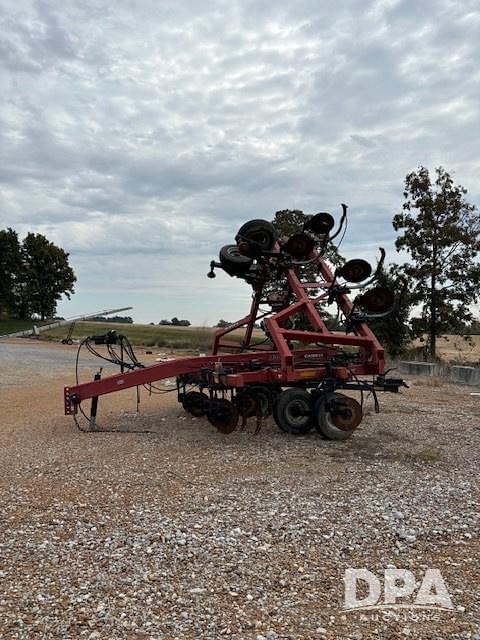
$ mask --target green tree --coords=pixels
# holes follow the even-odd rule
[[[42,320],[55,315],[57,304],[63,294],[70,300],[70,294],[74,293],[74,285],[76,278],[68,260],[69,254],[49,241],[44,235],[29,233],[23,241],[22,250],[21,292],[18,307],[21,317],[28,318],[34,313],[40,315]]]
[[[15,314],[18,297],[19,281],[19,276],[21,271],[22,259],[21,246],[16,232],[9,227],[7,230],[0,230],[0,314]]]
[[[396,241],[397,250],[404,250],[409,254],[411,262],[403,265],[403,271],[412,283],[411,303],[422,305],[421,319],[416,324],[416,333],[426,333],[428,353],[433,359],[436,355],[436,338],[441,333],[453,331],[473,317],[469,306],[479,299],[480,265],[477,259],[480,249],[480,219],[474,205],[467,202],[464,197],[468,191],[460,185],[455,185],[449,173],[441,167],[435,170],[436,176],[433,183],[427,168],[421,166],[418,170],[408,174],[405,179],[403,211],[394,217],[393,224],[395,230],[401,232]]]
[[[190,321],[189,321],[185,319],[178,319],[177,317],[173,317],[170,323],[173,326],[189,326],[191,325]]]

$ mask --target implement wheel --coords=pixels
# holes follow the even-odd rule
[[[316,427],[318,431],[324,438],[332,440],[344,440],[350,437],[361,422],[363,416],[361,406],[356,400],[341,393],[330,393],[322,396],[315,403],[314,411],[317,421]]]
[[[237,407],[228,400],[224,399],[214,399],[209,404],[206,415],[209,422],[221,433],[228,434],[232,432],[236,429],[239,419],[239,412]]]
[[[310,394],[306,390],[299,388],[289,388],[281,393],[276,399],[273,410],[273,416],[276,423],[282,431],[296,435],[303,435],[309,432],[314,425],[312,414],[312,403]]]
[[[183,397],[182,401],[182,405],[185,411],[189,413],[195,417],[203,417],[207,410],[210,401],[209,397],[205,394],[201,392],[197,391],[191,391],[186,393]]]
[[[253,262],[251,258],[241,254],[237,245],[233,244],[231,245],[226,245],[222,247],[219,253],[219,259],[223,269],[227,273],[231,276],[243,276],[248,272]]]
[[[240,252],[246,256],[255,257],[266,251],[270,251],[273,249],[277,236],[275,228],[270,222],[260,219],[255,219],[244,224],[239,230],[235,238]]]

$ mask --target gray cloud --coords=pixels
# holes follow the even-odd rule
[[[3,2],[0,18],[0,225],[43,232],[69,250],[79,270],[78,297],[84,306],[98,285],[97,269],[112,292],[144,287],[146,275],[138,268],[118,265],[138,264],[148,272],[149,287],[161,287],[164,274],[185,289],[192,286],[199,301],[215,287],[203,280],[205,267],[221,245],[231,240],[239,224],[251,217],[272,217],[276,209],[290,207],[312,212],[325,209],[337,212],[341,201],[351,204],[351,240],[345,239],[344,250],[371,257],[380,242],[393,253],[392,215],[401,206],[403,176],[420,164],[447,167],[469,190],[472,201],[480,202],[478,147],[474,133],[479,129],[480,79],[476,66],[480,51],[480,13],[474,0],[461,3],[378,0],[370,2],[301,0],[274,4],[261,0],[204,3],[194,0],[170,5],[147,0],[134,6],[125,0],[114,4],[89,1],[64,3],[20,0]],[[181,256],[175,268],[170,267],[177,252]],[[147,320],[147,304],[139,314]]]

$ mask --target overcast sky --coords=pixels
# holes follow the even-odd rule
[[[11,225],[22,237],[29,231],[40,232],[67,250],[78,280],[72,301],[60,304],[59,312],[66,316],[131,304],[136,321],[153,322],[176,315],[202,325],[243,316],[250,297],[250,287],[221,273],[215,281],[205,278],[209,263],[223,244],[231,243],[239,226],[250,218],[272,218],[277,209],[297,208],[309,213],[326,210],[338,217],[341,201],[350,205],[350,222],[342,253],[372,259],[379,244],[396,260],[391,216],[401,208],[404,176],[422,164],[432,169],[442,164],[469,192],[468,200],[480,205],[480,5],[478,0],[333,1],[327,0],[266,1],[136,0],[60,2],[0,0],[0,229]]]

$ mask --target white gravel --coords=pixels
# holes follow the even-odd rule
[[[0,460],[3,470],[0,486],[2,528],[0,538],[0,637],[11,639],[62,638],[115,639],[257,639],[480,638],[479,583],[479,482],[480,400],[466,388],[445,385],[430,387],[420,383],[402,394],[381,396],[382,414],[370,413],[354,437],[343,443],[322,441],[315,433],[298,439],[281,433],[269,420],[257,437],[251,431],[222,436],[203,420],[187,419],[172,394],[142,401],[142,415],[134,418],[121,412],[133,408],[133,394],[118,394],[101,400],[103,425],[154,433],[79,433],[62,412],[62,385],[71,381],[62,364],[59,381],[33,377],[22,363],[28,386],[1,386]],[[453,611],[436,611],[412,621],[410,610],[363,615],[343,610],[343,577],[346,567],[366,568],[380,576],[387,567],[410,569],[419,581],[427,568],[440,569],[455,607]],[[2,375],[9,377],[5,361]]]

